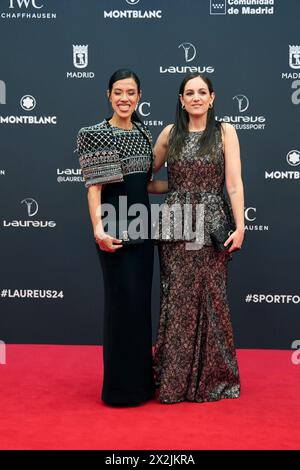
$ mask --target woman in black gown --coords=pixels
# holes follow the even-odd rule
[[[106,404],[123,406],[136,405],[153,397],[154,389],[152,374],[151,294],[153,263],[153,244],[151,238],[147,238],[147,223],[142,243],[124,245],[118,236],[106,233],[102,224],[101,209],[104,203],[111,204],[118,214],[121,197],[126,198],[128,208],[134,204],[142,204],[150,215],[147,187],[152,166],[152,154],[151,135],[141,122],[135,110],[141,95],[139,78],[131,71],[124,68],[115,72],[110,79],[107,93],[113,109],[112,117],[92,126],[80,129],[77,140],[80,165],[88,192],[89,211],[103,273],[105,299],[103,349],[104,371],[102,399]]]

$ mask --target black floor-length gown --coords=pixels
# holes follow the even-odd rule
[[[102,398],[105,403],[112,405],[128,405],[141,403],[153,397],[154,391],[152,368],[151,296],[153,265],[153,243],[149,237],[143,243],[125,246],[113,253],[102,251],[97,244],[97,249],[103,272],[105,301],[103,348],[104,374]],[[112,204],[118,214],[120,196],[126,196],[128,208],[133,204],[143,204],[147,209],[150,216],[147,182],[151,165],[151,148],[148,133],[137,124],[132,130],[125,130],[111,126],[105,121],[98,125],[83,129],[79,132],[78,145],[81,166],[86,177],[86,185],[102,183],[101,204]],[[145,234],[147,228],[144,223]]]

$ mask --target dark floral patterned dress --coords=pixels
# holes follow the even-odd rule
[[[224,216],[224,207],[228,203],[223,194],[225,175],[225,168],[221,130],[216,128],[215,146],[208,155],[199,155],[199,132],[190,132],[180,156],[169,154],[167,158],[168,166],[169,192],[164,205],[204,204],[203,228],[203,243],[200,249],[187,249],[188,234],[181,242],[174,239],[174,229],[165,234],[161,230],[158,236],[161,268],[161,312],[154,357],[154,370],[158,400],[163,403],[174,403],[184,401],[204,402],[239,397],[240,391],[239,375],[227,297],[227,267],[230,255],[216,251],[211,242],[210,233]],[[175,215],[172,229],[177,225]]]

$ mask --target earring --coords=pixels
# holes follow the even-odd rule
[[[184,111],[185,109],[185,105],[183,103],[182,108]]]
[[[213,108],[213,104],[211,102],[209,105],[210,110],[211,109]]]

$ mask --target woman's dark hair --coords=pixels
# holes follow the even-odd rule
[[[138,92],[139,94],[141,90],[140,80],[138,76],[131,70],[126,68],[121,68],[123,69],[119,69],[113,73],[109,80],[108,87],[109,94],[111,94],[112,89],[113,85],[116,81],[125,79],[130,78],[132,78],[135,82],[137,86]],[[136,111],[134,111],[132,115],[132,116],[131,120],[136,122],[137,121],[144,126],[144,125]]]
[[[177,104],[175,122],[170,135],[170,151],[175,154],[179,155],[189,133],[189,115],[182,107],[179,95],[178,100]],[[216,129],[221,127],[220,122],[216,121],[215,118],[214,105],[212,108],[208,108],[206,128],[199,138],[200,150],[201,154],[209,152],[215,143],[215,133]],[[198,73],[191,73],[184,78],[180,86],[179,93],[183,97],[185,87],[188,81],[194,78],[199,77],[207,84],[210,94],[214,91],[212,83],[206,76]]]

